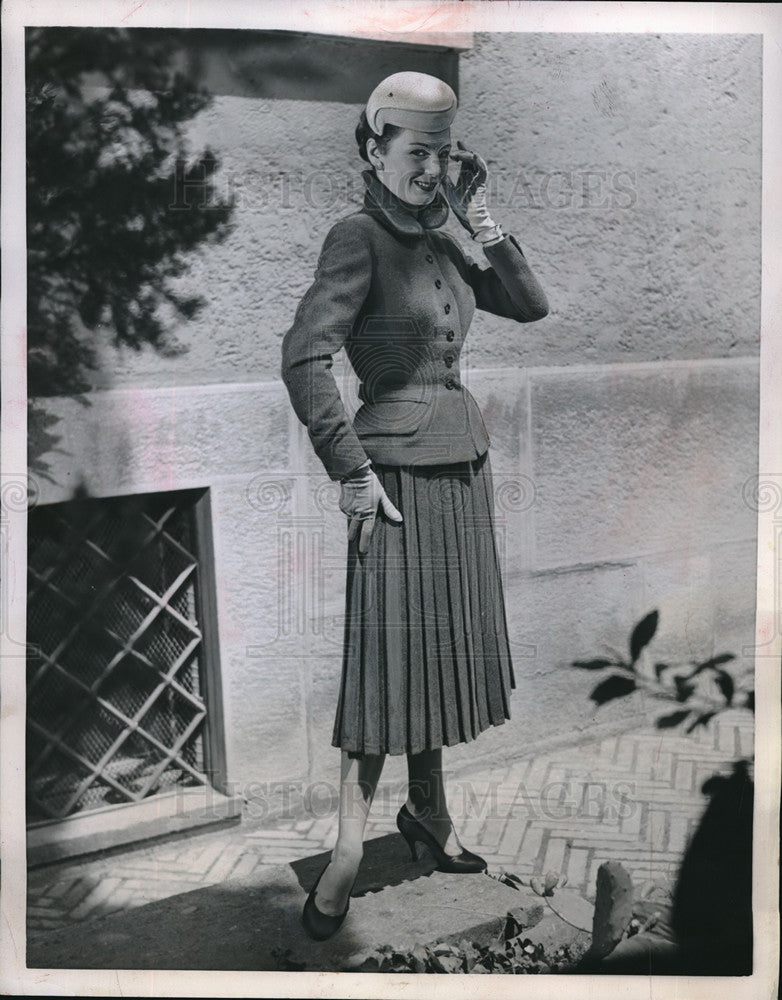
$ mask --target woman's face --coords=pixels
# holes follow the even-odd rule
[[[381,152],[372,138],[367,142],[367,152],[379,178],[395,195],[405,202],[416,207],[424,206],[434,200],[439,185],[445,177],[448,169],[451,144],[450,128],[434,133],[403,129],[390,140],[385,152]]]

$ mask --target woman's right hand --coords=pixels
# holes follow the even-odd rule
[[[348,539],[350,543],[358,537],[359,554],[365,554],[368,549],[377,514],[378,503],[382,506],[383,511],[388,518],[398,523],[403,521],[402,515],[389,499],[378,478],[368,464],[341,482],[340,510],[348,516]]]
[[[461,142],[457,140],[457,150],[450,155],[451,159],[459,163],[460,168],[458,178],[454,185],[447,176],[443,182],[443,189],[450,206],[459,221],[476,242],[483,244],[498,242],[502,237],[502,231],[492,219],[486,205],[488,170],[485,160],[476,153],[466,149]]]

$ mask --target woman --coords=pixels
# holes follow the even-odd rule
[[[386,754],[407,754],[410,793],[396,821],[415,859],[425,847],[443,872],[480,872],[486,861],[461,846],[447,810],[442,771],[442,747],[468,741],[509,717],[509,693],[514,684],[493,526],[493,499],[487,435],[477,404],[460,381],[458,359],[475,307],[525,323],[547,315],[547,301],[516,240],[491,219],[485,203],[487,171],[483,159],[452,143],[450,129],[458,103],[449,85],[427,74],[404,72],[387,77],[373,90],[355,133],[360,154],[367,163],[364,208],[336,222],[325,239],[315,276],[284,339],[282,373],[293,405],[330,477],[341,482],[340,508],[348,517],[347,603],[341,686],[332,743],[342,749],[338,839],[330,860],[307,899],[302,920],[311,937],[326,939],[342,925],[362,856],[365,823]],[[360,381],[361,408],[350,423],[331,370],[333,355],[343,346]],[[480,244],[490,266],[473,263],[450,236],[438,231],[448,217],[449,205],[474,242]],[[456,185],[446,177],[450,159],[461,165]]]

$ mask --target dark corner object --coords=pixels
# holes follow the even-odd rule
[[[381,79],[394,72],[407,71],[426,72],[445,80],[458,95],[458,50],[443,46],[281,30],[138,28],[126,29],[137,47],[147,38],[156,45],[164,42],[179,64],[179,69],[190,82],[204,87],[212,95],[343,103],[363,105],[368,94]],[[53,27],[49,29],[62,43],[77,33],[82,49],[89,50],[89,34],[94,31],[96,52],[100,50],[102,29]],[[83,67],[89,71],[88,56]]]
[[[752,916],[752,850],[754,786],[745,760],[734,762],[732,775],[710,777],[702,786],[703,793],[709,797],[709,802],[685,853],[676,882],[671,915],[672,941],[650,934],[640,933],[623,941],[601,961],[587,961],[571,971],[583,974],[739,976],[752,974],[753,929]]]

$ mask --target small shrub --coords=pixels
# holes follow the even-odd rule
[[[360,956],[360,961],[344,971],[402,973],[469,974],[538,974],[570,972],[574,969],[587,946],[563,945],[547,952],[541,942],[534,943],[522,933],[484,946],[464,939],[457,945],[442,943],[429,946],[417,946],[409,952],[401,952],[389,946],[384,946],[366,955]]]

